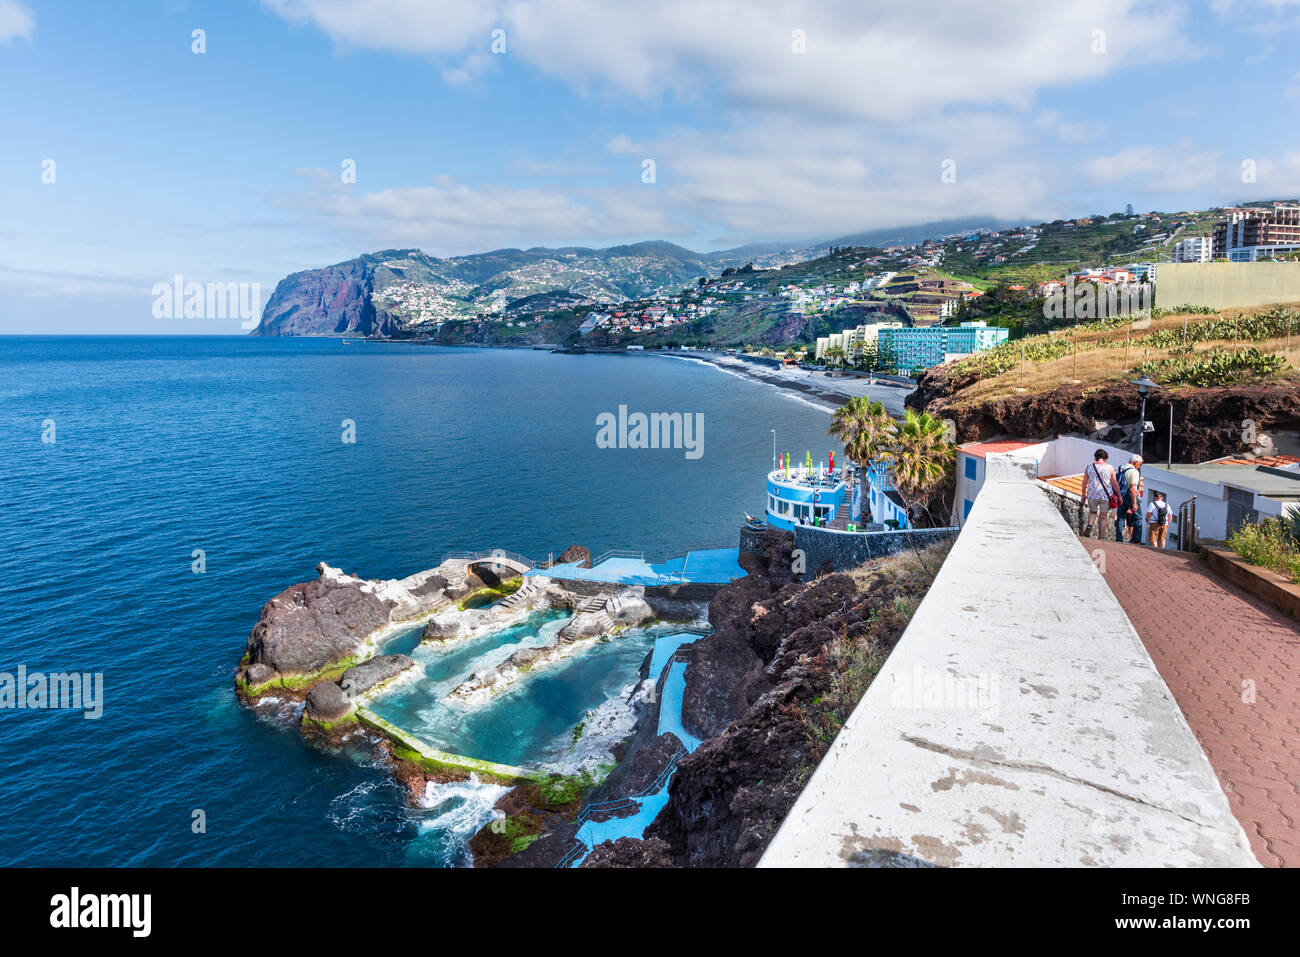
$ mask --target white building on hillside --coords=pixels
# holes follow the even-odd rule
[[[1213,239],[1209,236],[1188,238],[1174,244],[1171,255],[1171,262],[1210,262],[1212,257]]]

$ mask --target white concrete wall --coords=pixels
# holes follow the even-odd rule
[[[973,455],[958,448],[957,452],[955,494],[955,507],[959,526],[965,522],[964,503],[968,500],[974,502],[983,486],[986,475],[986,458]],[[1045,442],[1004,453],[998,454],[1032,464],[1036,474],[1054,474],[1042,468],[1042,460],[1051,453],[1052,442]],[[968,479],[965,474],[967,459],[974,460],[976,464],[975,479]]]
[[[762,858],[761,866],[1223,866],[1255,866],[1246,837],[1231,813],[1217,778],[1150,657],[1092,561],[1033,480],[1011,462],[995,457],[970,519],[900,642],[824,758]]]

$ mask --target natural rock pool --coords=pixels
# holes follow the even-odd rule
[[[382,648],[383,653],[406,653],[415,659],[421,671],[376,697],[368,706],[374,713],[437,749],[522,768],[556,765],[567,771],[598,764],[603,748],[632,730],[632,708],[624,702],[638,681],[639,667],[653,646],[657,629],[631,629],[613,638],[591,642],[570,657],[539,666],[535,672],[523,675],[504,691],[478,703],[449,699],[450,692],[476,671],[499,664],[520,648],[549,646],[570,616],[561,610],[535,612],[519,625],[444,644],[419,643],[419,627],[393,635]]]

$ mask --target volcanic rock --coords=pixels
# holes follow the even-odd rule
[[[323,575],[317,580],[292,586],[266,603],[248,641],[249,662],[266,664],[281,673],[309,673],[359,653],[366,636],[389,623],[388,608],[376,595],[353,583],[340,581]]]
[[[341,687],[333,682],[325,681],[314,686],[307,694],[305,711],[308,718],[317,721],[334,721],[346,715],[352,708],[352,703]]]
[[[585,547],[577,545],[572,545],[563,552],[560,555],[556,560],[556,564],[561,564],[580,563],[580,567],[587,568],[591,568],[591,552]]]
[[[376,656],[345,671],[338,684],[349,698],[357,698],[377,685],[394,677],[409,668],[415,666],[415,661],[406,655],[395,654]]]
[[[665,868],[674,866],[669,845],[660,839],[640,840],[624,837],[612,842],[606,842],[595,847],[582,863],[581,868]]]

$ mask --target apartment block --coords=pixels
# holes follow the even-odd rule
[[[1212,238],[1212,258],[1241,262],[1251,262],[1300,249],[1300,204],[1274,203],[1272,207],[1230,207],[1225,209],[1225,219],[1215,225]]]

